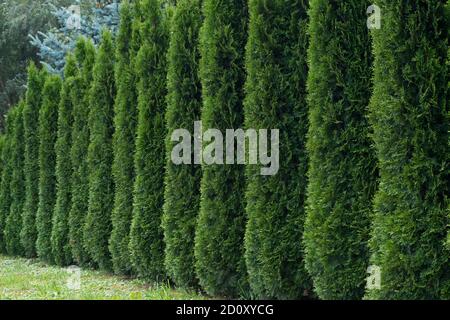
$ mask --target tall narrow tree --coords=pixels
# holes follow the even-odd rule
[[[29,258],[36,256],[36,242],[37,238],[36,215],[38,209],[39,197],[39,111],[41,106],[42,100],[41,96],[43,87],[47,74],[45,70],[39,71],[32,62],[28,69],[28,78],[26,98],[26,102],[23,112],[24,124],[25,158],[24,163],[25,185],[25,199],[22,218],[23,223],[20,236],[22,245],[24,249],[25,256]]]
[[[24,133],[23,122],[23,109],[25,103],[23,99],[13,110],[14,116],[13,115],[14,121],[12,134],[11,151],[11,156],[12,174],[10,187],[11,199],[11,204],[9,214],[6,220],[5,227],[5,236],[7,253],[10,255],[23,255],[23,248],[20,241],[20,234],[22,226],[22,216],[25,191],[24,174],[24,170],[23,166],[24,162],[24,141],[23,137]]]
[[[68,220],[69,214],[72,204],[72,163],[70,153],[72,142],[72,126],[73,120],[72,107],[72,93],[74,82],[74,78],[77,73],[76,59],[73,55],[69,55],[66,59],[66,63],[64,73],[64,82],[62,87],[58,113],[57,134],[57,140],[55,145],[56,161],[56,166],[55,170],[56,178],[56,203],[53,218],[51,239],[52,249],[52,253],[56,264],[63,266],[70,264],[72,260],[71,249],[69,243],[69,227]]]
[[[139,78],[138,85],[138,117],[135,162],[136,178],[134,188],[134,204],[129,246],[131,255],[131,260],[136,272],[142,277],[152,280],[160,280],[165,277],[164,260],[163,232],[161,226],[161,219],[163,211],[164,187],[165,148],[164,144],[166,132],[164,118],[167,74],[166,65],[166,53],[168,45],[168,20],[159,0],[144,0],[142,6],[143,22],[141,32],[142,45],[138,54],[136,66],[136,72]]]
[[[204,166],[201,184],[201,203],[195,242],[196,270],[202,287],[211,295],[239,296],[247,292],[247,275],[244,258],[244,235],[246,222],[244,201],[245,175],[243,166],[213,164]],[[244,120],[243,107],[245,72],[244,64],[247,35],[248,5],[244,0],[223,1],[219,0],[205,0],[203,12],[205,20],[201,30],[201,42],[200,49],[202,57],[200,67],[201,80],[203,87],[203,101],[202,120],[204,130],[214,128],[222,131],[241,128]]]
[[[269,177],[261,174],[262,165],[250,165],[247,174],[248,184],[246,193],[248,222],[245,238],[246,250],[246,260],[251,288],[254,295],[259,298],[297,299],[311,293],[312,283],[305,268],[302,242],[303,226],[305,218],[306,180],[307,161],[306,150],[306,135],[308,126],[306,98],[307,60],[308,39],[307,35],[308,15],[308,3],[294,0],[277,1],[251,0],[249,4],[250,9],[249,40],[247,46],[247,59],[246,63],[248,75],[246,86],[245,113],[245,127],[253,129],[278,129],[280,137],[279,146],[279,167],[274,167]],[[276,150],[271,150],[271,155],[275,154]]]
[[[449,194],[448,132],[449,126],[448,73],[445,66],[447,56],[449,23],[445,21],[444,6],[446,1],[438,0],[421,1],[379,0],[375,2],[382,10],[382,28],[373,32],[375,61],[374,66],[374,93],[370,106],[370,119],[374,129],[374,139],[380,167],[380,186],[375,198],[375,211],[371,242],[372,264],[379,267],[381,272],[381,287],[368,290],[367,298],[388,299],[440,299],[444,283],[450,280],[449,254],[442,245],[446,236],[447,212],[446,198]]]
[[[364,0],[355,0],[335,2],[320,0],[311,0],[310,44],[309,54],[310,68],[308,82],[309,119],[310,123],[307,146],[310,160],[307,211],[304,239],[306,254],[306,266],[313,279],[316,293],[323,299],[360,299],[364,295],[369,257],[368,241],[369,235],[371,208],[370,204],[377,185],[377,177],[375,156],[371,148],[370,129],[367,119],[367,109],[371,93],[371,47],[366,12],[371,2]]]
[[[172,134],[175,129],[184,128],[194,132],[194,121],[200,120],[201,106],[201,86],[198,72],[200,55],[199,50],[199,32],[202,20],[201,0],[181,0],[177,5],[172,22],[168,60],[168,88],[166,120],[168,129],[166,141],[166,151],[167,159],[165,183],[165,195],[163,223],[165,246],[165,266],[168,274],[177,286],[184,287],[195,287],[197,283],[195,271],[194,246],[195,228],[199,210],[201,169],[199,165],[181,165],[173,163],[171,159],[172,150],[177,143],[172,140]],[[193,151],[188,157],[193,160]],[[184,190],[180,193],[180,186],[184,186]]]
[[[136,53],[134,50],[137,39],[133,39],[133,28],[140,25],[133,22],[133,7],[126,3],[121,6],[121,20],[116,45],[116,55],[115,76],[117,87],[117,96],[115,102],[115,131],[113,139],[113,149],[114,153],[113,172],[115,187],[114,208],[112,212],[112,231],[109,246],[112,258],[114,272],[119,274],[131,272],[131,265],[128,245],[133,206],[133,199],[132,195],[134,182],[134,158],[137,111],[136,77],[134,71]],[[134,18],[139,22],[139,17]]]
[[[14,120],[14,113],[12,109],[6,114],[5,127],[5,132],[3,135],[3,142],[1,158],[2,170],[2,174],[0,186],[0,253],[7,254],[6,247],[5,230],[6,220],[9,214],[11,206],[11,193],[10,189],[12,177],[12,172],[14,168],[12,157],[12,143]]]
[[[3,192],[3,188],[2,184],[3,176],[5,169],[5,164],[3,160],[3,152],[5,148],[6,140],[5,128],[0,134],[0,202],[4,196]],[[0,253],[5,253],[6,251],[6,246],[4,242],[4,226],[3,209],[1,204],[0,207]]]
[[[89,112],[89,90],[92,80],[92,71],[96,53],[92,42],[81,37],[77,42],[75,50],[75,56],[78,63],[78,69],[73,81],[73,87],[71,91],[71,99],[73,106],[72,143],[70,154],[72,166],[72,206],[69,213],[69,241],[74,261],[78,264],[84,266],[90,263],[90,260],[83,243],[83,228],[87,211],[88,211],[89,191],[88,169],[87,158],[89,142],[89,128],[88,124]]]
[[[109,31],[104,31],[93,70],[93,80],[90,92],[89,109],[89,119],[90,141],[88,151],[89,185],[89,198],[88,211],[84,227],[84,244],[91,258],[101,269],[108,270],[112,268],[111,259],[108,244],[112,227],[111,222],[111,215],[114,197],[114,184],[111,170],[113,158],[112,147],[112,139],[114,131],[114,99],[115,95],[114,72],[114,49],[112,36]]]
[[[40,171],[39,178],[39,202],[36,217],[36,225],[38,233],[36,244],[37,254],[40,259],[53,263],[54,259],[52,253],[51,238],[53,215],[56,197],[56,190],[55,167],[56,162],[55,145],[57,136],[58,108],[60,99],[61,83],[61,79],[57,74],[47,77],[44,85],[42,95],[42,104],[39,115],[39,167]]]

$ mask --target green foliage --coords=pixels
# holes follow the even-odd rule
[[[141,33],[142,45],[137,55],[136,71],[138,78],[138,119],[136,144],[135,167],[134,204],[129,247],[133,266],[138,275],[149,280],[161,280],[165,278],[163,233],[161,225],[161,219],[163,212],[164,186],[165,148],[164,142],[166,134],[165,121],[166,71],[166,53],[168,45],[168,20],[161,8],[159,0],[145,0],[141,6],[143,18]]]
[[[39,197],[39,124],[39,111],[41,107],[42,98],[41,95],[43,87],[47,74],[45,70],[39,71],[32,62],[28,69],[28,80],[26,98],[26,103],[23,111],[24,125],[25,157],[24,164],[25,186],[25,196],[22,219],[22,228],[20,236],[25,256],[29,258],[36,256],[36,242],[37,238],[36,219],[36,213],[38,209]]]
[[[202,286],[210,295],[243,296],[247,290],[246,268],[244,258],[245,206],[244,202],[245,172],[242,166],[204,165],[201,185],[201,203],[195,242],[196,271]],[[241,0],[226,1],[214,0],[205,0],[203,11],[205,20],[200,33],[200,49],[202,57],[200,65],[201,80],[203,87],[203,102],[202,118],[204,130],[215,128],[221,130],[243,128],[243,107],[245,72],[244,65],[248,8],[247,1]]]
[[[1,0],[0,3],[0,109],[0,129],[3,129],[4,119],[4,115],[9,108],[16,104],[23,95],[26,89],[25,86],[27,81],[26,72],[28,61],[39,61],[37,51],[31,43],[28,35],[39,31],[45,32],[57,24],[57,22],[52,13],[52,8],[48,3],[50,2],[57,6],[66,6],[74,2],[71,0]]]
[[[73,86],[71,92],[71,98],[73,110],[72,137],[72,142],[70,154],[72,167],[72,206],[69,213],[69,241],[74,261],[78,264],[84,266],[89,264],[90,260],[89,256],[83,244],[83,230],[88,209],[89,193],[88,167],[87,158],[89,142],[89,128],[88,124],[89,112],[89,96],[88,92],[92,81],[92,71],[96,54],[94,46],[91,42],[81,37],[76,45],[75,56],[78,63],[78,69],[76,74],[73,79]]]
[[[360,299],[364,295],[369,257],[369,249],[367,245],[369,237],[372,198],[377,186],[376,158],[371,147],[370,128],[367,119],[367,108],[371,93],[371,72],[372,60],[369,30],[366,25],[366,9],[372,3],[365,0],[355,0],[337,3],[321,0],[311,1],[310,47],[309,52],[310,69],[308,80],[309,129],[307,147],[310,161],[308,174],[309,179],[304,241],[306,254],[306,267],[313,280],[316,293],[323,299]]]
[[[132,49],[133,42],[133,28],[137,25],[133,23],[133,7],[126,3],[121,6],[121,21],[116,43],[116,57],[115,74],[117,89],[117,94],[115,102],[115,130],[113,140],[114,161],[112,169],[115,185],[114,208],[112,212],[112,232],[109,247],[112,259],[114,273],[130,273],[131,269],[130,255],[128,247],[129,243],[129,235],[133,208],[134,160],[135,139],[137,116],[137,103],[136,78],[134,71],[135,57],[137,52]]]
[[[277,174],[270,176],[261,176],[261,165],[250,165],[247,174],[248,185],[246,195],[248,222],[245,238],[246,254],[246,261],[252,293],[259,298],[297,299],[311,292],[312,283],[306,271],[303,258],[302,236],[305,217],[304,204],[305,200],[307,159],[305,147],[307,127],[306,91],[308,38],[306,33],[308,20],[307,14],[308,6],[300,1],[273,1],[269,3],[263,0],[253,0],[249,2],[250,18],[246,65],[248,74],[246,86],[245,113],[245,127],[255,129],[275,128],[280,130],[280,168]]]
[[[11,166],[12,174],[10,187],[11,199],[11,205],[9,213],[6,219],[5,230],[4,229],[7,253],[10,255],[19,255],[23,254],[23,249],[20,240],[20,233],[22,226],[22,215],[24,200],[25,189],[24,180],[24,171],[23,167],[24,161],[24,142],[23,138],[24,132],[23,115],[24,101],[22,100],[17,107],[14,107],[12,111],[14,121],[12,133],[11,150]]]
[[[201,86],[198,72],[200,56],[198,45],[200,28],[202,20],[201,5],[201,0],[181,0],[177,5],[171,26],[170,47],[168,53],[168,88],[166,120],[168,131],[166,142],[167,163],[166,167],[164,212],[162,221],[164,230],[165,252],[165,266],[168,274],[176,285],[184,288],[197,286],[195,271],[194,248],[195,229],[200,203],[200,193],[201,167],[197,165],[174,165],[170,159],[173,147],[178,143],[171,141],[172,131],[181,128],[185,128],[192,132],[194,131],[193,123],[200,119],[202,101],[201,96]]]
[[[380,167],[380,186],[375,197],[375,212],[371,243],[372,256],[371,263],[381,268],[381,289],[368,290],[367,297],[382,299],[439,299],[442,286],[450,278],[449,256],[442,245],[446,236],[447,210],[445,199],[449,194],[448,131],[448,74],[445,65],[448,52],[448,25],[445,21],[443,0],[420,1],[380,0],[375,3],[380,7],[383,13],[382,29],[373,31],[375,61],[374,66],[374,93],[370,106],[370,120],[374,128],[374,139]]]
[[[10,188],[12,177],[13,166],[12,151],[12,140],[14,132],[14,112],[12,109],[6,114],[5,125],[5,132],[2,136],[1,170],[0,195],[0,253],[6,253],[6,241],[4,233],[5,230],[6,220],[10,212],[11,204],[11,195]]]
[[[68,222],[69,214],[72,204],[72,188],[72,182],[73,168],[70,154],[72,143],[72,130],[73,116],[72,111],[73,107],[72,98],[72,94],[74,83],[74,78],[77,74],[77,61],[73,55],[69,55],[66,59],[66,63],[64,73],[64,82],[61,91],[61,97],[58,111],[57,134],[57,138],[55,146],[56,160],[56,166],[55,170],[56,180],[56,202],[53,216],[51,240],[52,252],[56,264],[62,266],[69,265],[72,261],[72,255],[69,243],[69,226]]]
[[[3,151],[5,148],[6,139],[6,135],[4,134],[0,134],[0,201],[4,199],[3,198],[6,193],[3,189],[2,182],[6,164],[4,163],[3,158]],[[0,253],[5,253],[6,251],[6,246],[4,242],[4,224],[3,205],[0,205]]]
[[[55,166],[56,162],[55,145],[57,136],[58,110],[62,80],[59,76],[52,75],[47,77],[42,92],[42,104],[39,115],[39,137],[40,141],[39,146],[39,202],[36,217],[36,225],[38,234],[36,244],[37,254],[40,259],[50,262],[54,261],[52,253],[51,239],[53,215],[55,205],[56,191]]]
[[[89,197],[88,210],[83,233],[84,245],[91,258],[101,269],[108,270],[112,268],[108,244],[112,227],[111,222],[111,214],[113,205],[114,189],[114,184],[111,170],[113,158],[112,147],[112,139],[114,131],[113,119],[114,115],[114,98],[115,94],[114,73],[114,48],[111,33],[105,30],[102,35],[102,40],[97,54],[93,72],[93,80],[90,92],[89,110],[89,119],[90,141],[88,151],[89,189]]]

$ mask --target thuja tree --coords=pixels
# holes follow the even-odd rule
[[[74,78],[77,74],[77,61],[71,53],[66,59],[66,63],[64,73],[64,82],[61,91],[61,95],[58,112],[57,131],[57,138],[55,146],[56,160],[56,166],[55,170],[56,180],[56,200],[53,218],[51,239],[52,253],[56,264],[64,266],[69,264],[72,260],[71,249],[69,243],[69,229],[68,218],[72,203],[71,193],[72,179],[72,165],[70,153],[72,142],[72,125],[73,121],[72,108],[72,94]]]
[[[60,99],[61,83],[61,77],[54,75],[47,77],[44,85],[42,95],[42,104],[39,115],[39,166],[40,170],[39,179],[39,202],[36,217],[36,225],[38,234],[36,244],[37,254],[39,258],[49,262],[53,262],[51,243],[51,238],[53,214],[55,205],[56,193],[55,165],[56,161],[55,146],[57,134],[58,112],[58,108]]]
[[[152,280],[160,280],[165,277],[163,235],[161,224],[161,218],[163,211],[163,206],[165,154],[164,144],[166,133],[164,117],[166,89],[166,53],[168,45],[168,32],[166,12],[161,9],[160,0],[145,0],[142,5],[143,22],[141,32],[142,45],[138,53],[136,67],[136,72],[139,78],[138,85],[138,118],[135,162],[136,178],[134,188],[134,200],[133,217],[130,234],[130,246],[131,260],[136,272],[142,277]]]
[[[280,156],[278,171],[269,176],[261,175],[261,165],[250,165],[247,174],[248,183],[246,195],[248,222],[245,238],[246,254],[246,262],[249,275],[249,281],[253,294],[258,298],[296,299],[311,293],[312,283],[305,268],[302,243],[303,225],[305,218],[304,204],[305,200],[307,159],[305,148],[306,134],[308,125],[306,101],[307,55],[308,39],[307,35],[308,9],[307,2],[300,2],[295,0],[267,2],[263,0],[251,0],[249,6],[250,14],[249,35],[246,64],[248,75],[246,86],[245,113],[245,127],[255,129],[266,129],[275,128],[280,130],[279,152]],[[276,150],[271,150],[272,156]]]
[[[244,201],[245,177],[243,166],[213,164],[204,166],[201,184],[201,203],[195,242],[196,270],[202,287],[211,295],[239,296],[245,293],[247,285],[243,243],[246,222]],[[243,104],[245,75],[244,64],[248,10],[247,1],[241,0],[226,1],[212,0],[205,0],[203,10],[205,20],[200,35],[200,49],[202,57],[200,65],[201,80],[203,87],[203,101],[202,120],[204,129],[215,128],[223,132],[227,129],[237,129],[243,127]]]
[[[382,10],[382,28],[373,32],[375,61],[374,66],[374,93],[370,106],[370,119],[374,129],[373,135],[380,168],[380,186],[374,201],[375,211],[371,243],[372,257],[371,263],[381,269],[381,286],[368,291],[367,298],[390,299],[439,299],[444,282],[449,280],[450,273],[449,256],[442,245],[446,236],[447,210],[445,200],[450,191],[448,184],[448,136],[449,125],[446,118],[448,114],[448,74],[445,65],[447,55],[449,26],[444,17],[444,0],[419,1],[381,0],[375,2]]]
[[[10,189],[12,177],[12,172],[14,168],[12,156],[12,143],[14,119],[14,112],[12,108],[6,115],[5,132],[2,137],[3,141],[1,158],[2,172],[0,187],[0,253],[6,254],[6,243],[4,231],[5,231],[6,220],[9,214],[11,206],[11,193]]]
[[[20,236],[22,245],[24,249],[25,257],[36,257],[36,242],[37,238],[36,219],[36,213],[38,209],[39,197],[39,130],[38,121],[42,98],[41,96],[43,87],[47,74],[45,70],[39,71],[33,63],[28,67],[28,78],[26,98],[26,103],[23,111],[24,125],[25,157],[24,164],[25,186],[25,197],[22,218],[23,225]]]
[[[3,195],[4,197],[3,190],[2,181],[5,168],[5,164],[3,160],[3,152],[5,148],[6,136],[4,132],[0,135],[0,201],[3,200]],[[1,205],[0,207],[0,253],[5,253],[6,249],[6,245],[4,243],[4,238],[3,234],[4,230],[4,226],[3,209]]]
[[[71,98],[73,110],[72,137],[72,143],[70,153],[72,168],[72,203],[69,214],[69,242],[73,258],[76,263],[83,266],[87,266],[90,262],[89,256],[83,244],[83,228],[88,207],[89,195],[88,170],[87,158],[89,142],[89,128],[88,124],[89,110],[89,96],[88,92],[92,81],[92,70],[95,58],[95,49],[93,43],[81,37],[76,44],[75,55],[78,67],[75,75],[73,79],[73,84],[71,92]]]
[[[133,39],[133,19],[133,7],[125,2],[121,8],[121,21],[116,43],[116,66],[115,73],[117,89],[117,94],[115,102],[115,130],[113,141],[114,160],[112,169],[115,185],[114,208],[112,212],[112,232],[109,246],[112,258],[114,273],[129,273],[131,266],[130,257],[128,248],[130,227],[132,218],[133,202],[134,168],[134,157],[137,111],[136,77],[133,68],[136,54],[132,42],[139,39]]]
[[[199,121],[202,101],[201,96],[201,86],[198,73],[200,55],[198,46],[200,25],[202,21],[201,0],[183,0],[178,2],[171,25],[170,46],[168,56],[168,88],[166,120],[168,129],[168,134],[166,140],[166,151],[167,159],[165,183],[165,196],[163,222],[165,245],[165,266],[169,276],[179,287],[194,287],[198,284],[195,273],[194,247],[195,228],[199,209],[201,169],[200,165],[176,165],[171,160],[171,153],[177,142],[172,141],[172,132],[180,127],[194,132],[194,121]],[[188,155],[192,161],[193,155],[192,153]],[[181,193],[180,186],[184,186]]]
[[[14,121],[12,133],[11,150],[11,156],[12,174],[10,187],[11,197],[11,205],[8,217],[6,218],[5,229],[5,236],[7,253],[10,255],[19,255],[23,254],[23,248],[20,241],[20,233],[22,225],[22,215],[25,191],[23,164],[24,162],[24,143],[23,136],[24,132],[23,123],[23,116],[24,100],[22,100],[16,108],[15,106],[12,112]]]
[[[89,119],[90,141],[88,150],[89,194],[88,212],[86,218],[83,237],[85,246],[91,258],[101,269],[110,270],[112,266],[108,244],[112,227],[111,222],[111,216],[114,194],[114,185],[111,170],[113,158],[112,147],[112,139],[114,131],[114,98],[115,94],[114,73],[114,49],[112,36],[109,31],[103,31],[102,40],[97,54],[93,72],[93,78],[89,103]]]
[[[450,25],[450,1],[448,1],[446,6],[447,20],[448,25]],[[448,48],[447,63],[447,74],[450,74],[450,47]],[[450,223],[449,221],[448,228],[448,233],[446,245],[449,250],[450,250]],[[448,79],[448,88],[447,97],[448,95],[447,101],[449,101],[450,99],[450,76]],[[448,217],[450,220],[450,200],[449,198],[448,209]],[[447,105],[448,111],[448,121],[450,121],[450,109]],[[450,145],[450,134],[449,136],[449,147]],[[448,161],[450,161],[450,154],[449,152],[449,157]],[[450,295],[450,291],[449,289],[449,293]]]
[[[313,279],[316,293],[323,299],[358,299],[364,295],[366,274],[369,258],[368,245],[371,208],[370,203],[376,187],[376,161],[372,151],[366,112],[371,93],[371,68],[372,64],[369,31],[366,24],[366,10],[370,3],[364,0],[333,2],[321,0],[312,0],[311,4],[310,43],[309,54],[310,68],[308,82],[309,129],[307,146],[310,161],[308,174],[309,178],[305,234],[306,266]]]

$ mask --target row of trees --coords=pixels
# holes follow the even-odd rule
[[[120,28],[116,37],[105,31],[97,51],[90,40],[79,38],[74,51],[66,59],[63,80],[31,65],[28,71],[27,97],[8,113],[5,133],[1,136],[0,227],[0,252],[33,257],[62,266],[73,264],[113,271],[118,274],[134,274],[150,281],[172,280],[179,288],[203,288],[209,295],[285,299],[317,296],[323,299],[437,299],[450,297],[449,252],[444,248],[448,230],[449,158],[449,96],[447,63],[449,19],[445,20],[444,1],[377,1],[382,10],[382,29],[373,31],[373,46],[366,24],[366,10],[370,3],[364,0],[339,1],[179,0],[176,5],[162,6],[159,0],[146,0],[122,4]],[[229,128],[280,129],[280,170],[275,176],[260,176],[260,165],[176,165],[169,160],[174,145],[171,132],[181,127],[193,132],[196,120],[202,120],[203,129],[216,128],[224,131]],[[381,270],[381,287],[365,288],[369,264]]]

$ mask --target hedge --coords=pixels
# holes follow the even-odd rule
[[[183,0],[178,2],[171,26],[170,46],[168,56],[168,75],[167,86],[168,90],[167,101],[166,124],[168,131],[166,142],[166,149],[167,163],[166,167],[163,223],[165,247],[165,267],[169,276],[177,286],[185,288],[195,287],[199,284],[195,274],[194,261],[194,246],[195,228],[199,209],[201,169],[200,165],[176,165],[171,160],[172,149],[178,143],[171,140],[173,130],[184,128],[193,133],[194,127],[194,121],[200,120],[201,106],[201,85],[198,74],[200,54],[198,46],[200,25],[202,21],[201,0]],[[193,152],[189,157],[193,158]]]
[[[365,291],[369,254],[368,243],[372,208],[370,204],[377,185],[377,164],[370,137],[370,126],[367,120],[367,108],[372,91],[371,76],[372,58],[369,31],[366,25],[366,10],[371,3],[365,0],[355,0],[336,3],[320,0],[311,1],[310,47],[309,52],[310,70],[308,78],[308,102],[310,123],[307,146],[310,161],[308,175],[309,179],[304,241],[306,254],[306,267],[314,281],[315,290],[321,299],[361,299]]]
[[[74,56],[71,54],[66,57],[66,63],[64,71],[64,78],[58,110],[57,131],[57,140],[55,145],[56,161],[55,176],[56,174],[56,199],[53,217],[51,239],[52,254],[57,265],[64,266],[69,265],[72,261],[72,255],[69,240],[69,226],[68,222],[69,214],[72,204],[72,165],[70,153],[72,142],[72,127],[73,119],[72,108],[72,94],[74,79],[77,73],[77,62]]]
[[[114,183],[111,170],[113,158],[112,147],[112,139],[114,132],[114,126],[113,122],[114,112],[115,85],[114,76],[114,47],[112,37],[109,31],[104,31],[93,69],[93,79],[91,89],[89,93],[89,119],[90,141],[88,149],[89,191],[89,201],[83,236],[85,247],[91,258],[100,269],[111,270],[112,266],[108,244],[112,227],[111,220],[111,214],[113,206],[114,192]]]
[[[23,163],[24,163],[24,142],[23,138],[24,132],[23,116],[24,100],[21,100],[17,106],[12,109],[12,115],[13,126],[11,139],[11,165],[6,167],[12,171],[10,189],[11,204],[9,214],[6,219],[4,232],[6,245],[6,252],[10,255],[23,255],[23,248],[20,241],[20,234],[22,226],[22,215],[25,191]]]
[[[245,178],[243,165],[203,165],[203,176],[201,182],[201,202],[195,241],[196,271],[201,285],[209,295],[232,296],[246,295],[248,290],[247,273],[245,266],[243,241],[246,221],[244,200]],[[204,130],[212,128],[222,130],[243,128],[243,106],[245,74],[244,61],[247,30],[248,8],[247,1],[241,0],[226,1],[214,0],[205,0],[203,9],[204,21],[200,34],[200,49],[201,55],[200,72],[203,94],[202,124]]]
[[[134,182],[134,156],[137,115],[137,105],[136,78],[134,74],[135,53],[132,48],[133,36],[133,8],[128,4],[123,4],[121,8],[121,20],[119,32],[116,41],[116,54],[115,75],[117,87],[117,94],[115,102],[115,130],[113,141],[114,160],[112,170],[115,186],[114,208],[112,212],[112,231],[109,246],[112,258],[114,272],[120,274],[128,274],[131,270],[131,265],[128,247],[133,204],[133,199],[132,195]]]
[[[48,262],[53,263],[54,259],[52,253],[51,238],[53,215],[56,196],[55,164],[56,162],[55,146],[57,135],[58,111],[59,100],[62,82],[61,78],[57,75],[47,76],[42,93],[42,103],[39,115],[39,189],[39,200],[38,209],[36,215],[36,225],[38,234],[36,244],[37,254],[39,258]]]
[[[250,12],[249,37],[247,48],[246,70],[248,74],[246,86],[245,113],[245,127],[253,129],[280,129],[280,154],[279,171],[273,176],[261,176],[261,165],[249,165],[247,171],[246,212],[249,219],[245,235],[246,261],[252,292],[256,298],[296,299],[312,294],[312,282],[305,268],[302,239],[305,216],[304,204],[306,196],[306,181],[307,158],[305,145],[308,126],[306,101],[307,57],[308,40],[307,33],[308,17],[307,13],[308,5],[298,1],[274,1],[269,3],[263,0],[251,0],[249,4]]]
[[[141,33],[142,45],[138,53],[135,71],[138,77],[138,117],[135,162],[135,168],[136,178],[134,188],[134,204],[129,247],[133,266],[138,275],[149,280],[161,280],[165,278],[163,233],[161,223],[164,194],[163,180],[165,161],[164,143],[166,132],[164,120],[166,88],[167,67],[166,55],[168,44],[168,19],[166,12],[162,10],[159,0],[144,0],[141,7],[144,22],[141,27]]]
[[[448,26],[444,18],[444,0],[419,1],[381,0],[376,2],[383,12],[382,29],[373,31],[375,61],[374,66],[374,93],[370,106],[370,120],[374,128],[374,138],[380,169],[380,186],[375,197],[375,213],[370,244],[373,253],[371,263],[381,269],[382,286],[368,291],[367,298],[378,299],[439,299],[445,282],[449,280],[450,274],[449,256],[442,245],[446,236],[447,210],[445,199],[449,193],[448,172],[448,74],[445,65],[448,48]]]
[[[4,233],[6,221],[10,211],[11,205],[11,199],[10,186],[12,178],[12,171],[13,167],[12,158],[12,146],[11,137],[13,133],[13,125],[14,119],[13,110],[10,110],[6,115],[5,126],[5,130],[2,135],[1,170],[0,193],[0,253],[6,254],[6,241]]]
[[[72,168],[72,206],[69,213],[69,241],[74,262],[82,266],[90,265],[90,258],[83,243],[83,232],[86,215],[88,210],[89,194],[89,181],[87,157],[89,142],[89,128],[88,124],[89,110],[89,90],[92,80],[92,71],[96,54],[95,49],[91,41],[80,38],[77,42],[75,50],[75,56],[78,63],[78,69],[73,81],[73,88],[71,92],[71,99],[73,107],[72,142],[70,153]]]
[[[25,186],[25,196],[22,219],[23,224],[20,235],[22,245],[24,249],[24,253],[27,258],[31,258],[36,256],[36,244],[37,238],[36,217],[39,201],[39,175],[40,171],[39,166],[39,116],[42,100],[42,90],[47,76],[47,72],[43,68],[40,72],[32,62],[28,69],[28,77],[26,97],[26,103],[23,111],[24,125],[25,157],[24,164]]]

